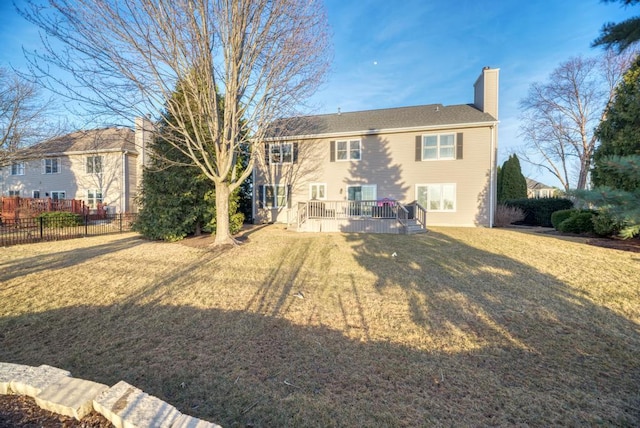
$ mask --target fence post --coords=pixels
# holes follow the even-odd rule
[[[119,229],[122,234],[123,229],[123,225],[122,218],[123,214],[121,212],[119,215]]]
[[[38,216],[39,224],[40,240],[44,239],[43,238],[43,227],[44,217],[40,216],[39,218]]]
[[[85,237],[88,236],[88,227],[89,215],[86,213],[85,212],[84,218],[84,222],[85,230],[84,235]]]

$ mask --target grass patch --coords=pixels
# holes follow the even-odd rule
[[[588,246],[581,240],[495,229],[435,228],[426,235],[301,234],[270,226],[252,231],[243,245],[219,253],[175,243],[146,242],[131,234],[0,248],[0,361],[35,365],[48,364],[72,371],[73,376],[110,384],[122,379],[177,406],[183,412],[228,426],[256,426],[609,425],[640,425],[639,365],[640,343],[640,258],[637,254]]]

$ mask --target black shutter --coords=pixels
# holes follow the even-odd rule
[[[292,198],[291,191],[292,187],[291,185],[287,185],[287,208],[291,208],[292,206]]]
[[[456,159],[461,160],[459,159],[463,159],[463,133],[457,133],[456,140]]]
[[[256,187],[258,187],[258,191],[257,206],[259,208],[264,208],[264,185],[260,185]]]
[[[422,161],[422,136],[420,135],[421,136],[416,136],[415,147],[415,161]]]
[[[293,144],[292,142],[292,150],[293,152],[292,157],[292,161],[293,163],[297,163],[298,159],[298,142],[294,142]]]
[[[330,141],[330,162],[335,162],[335,141]]]
[[[268,165],[269,165],[269,161],[270,155],[269,150],[270,152],[270,147],[269,143],[265,143],[265,164]]]

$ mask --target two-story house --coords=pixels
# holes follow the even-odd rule
[[[498,91],[499,69],[484,67],[474,86],[474,102],[470,104],[448,106],[440,104],[329,114],[282,119],[275,123],[264,147],[265,154],[254,170],[254,222],[284,222],[297,225],[299,230],[350,231],[377,231],[403,233],[402,218],[415,216],[420,208],[426,210],[426,225],[492,226],[496,201],[496,156],[498,140]],[[374,220],[384,220],[389,224],[377,229]]]
[[[88,207],[104,206],[111,213],[137,212],[137,207],[135,199],[142,177],[142,168],[147,159],[146,148],[152,137],[152,123],[145,118],[136,118],[134,130],[127,128],[109,128],[80,131],[48,140],[25,149],[16,154],[16,161],[0,169],[2,192],[2,196],[16,196],[28,198],[74,199],[84,201]]]

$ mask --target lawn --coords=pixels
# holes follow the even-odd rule
[[[640,426],[640,254],[589,246],[582,240],[502,229],[434,228],[426,235],[300,234],[275,225],[246,231],[244,245],[220,251],[174,243],[148,242],[129,234],[0,248],[0,361],[33,365],[47,364],[70,370],[73,376],[112,385],[121,379],[167,401],[185,413],[232,427],[315,426],[380,426],[595,425]]]

